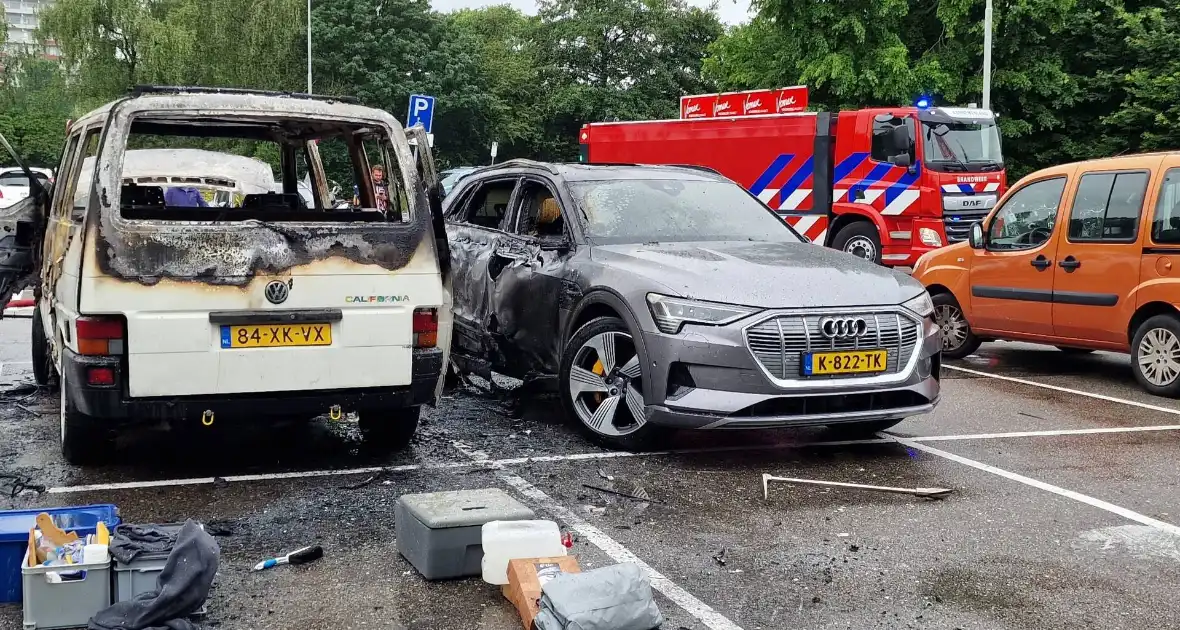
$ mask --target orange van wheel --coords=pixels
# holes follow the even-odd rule
[[[982,342],[971,330],[968,322],[959,304],[951,293],[939,293],[931,297],[935,306],[934,313],[935,322],[939,327],[942,344],[942,356],[951,359],[957,359],[965,357],[975,352]]]
[[[1135,333],[1131,347],[1133,372],[1140,385],[1147,391],[1155,395],[1173,398],[1180,398],[1180,317],[1170,314],[1164,314],[1151,317],[1141,324]]]

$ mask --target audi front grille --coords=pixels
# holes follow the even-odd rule
[[[753,355],[772,377],[784,380],[836,380],[852,377],[864,378],[863,374],[812,376],[802,377],[801,354],[808,352],[819,352],[865,350],[887,350],[887,362],[885,371],[871,376],[895,375],[906,367],[915,351],[920,334],[920,323],[906,314],[895,312],[875,313],[845,313],[826,315],[817,314],[776,316],[752,326],[746,330],[746,342]],[[833,338],[825,335],[822,329],[824,320],[863,320],[866,324],[862,335]]]

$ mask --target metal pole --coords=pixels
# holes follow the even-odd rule
[[[985,8],[984,25],[983,91],[982,98],[983,109],[987,110],[991,110],[991,100],[990,96],[991,86],[992,58],[993,0],[986,0]]]
[[[313,94],[312,77],[312,11],[311,0],[307,0],[307,94]]]

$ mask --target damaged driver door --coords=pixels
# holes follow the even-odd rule
[[[441,397],[445,384],[447,372],[450,368],[450,351],[454,317],[453,300],[453,286],[451,268],[451,254],[442,207],[443,196],[441,183],[431,151],[427,134],[421,126],[415,126],[406,130],[414,153],[417,173],[426,193],[426,198],[431,216],[431,223],[434,239],[434,248],[443,282],[443,304],[439,314],[438,329],[438,345],[442,350],[442,373],[436,386],[435,395],[436,402]]]
[[[558,374],[562,340],[561,330],[566,282],[567,263],[572,252],[572,242],[566,229],[561,203],[552,184],[536,176],[526,176],[521,182],[513,203],[505,235],[498,242],[492,253],[493,287],[493,304],[501,325],[501,335],[498,340],[515,376],[527,380],[553,378]]]
[[[4,200],[0,199],[0,312],[14,294],[29,284],[38,269],[50,195],[49,189],[39,181],[21,160],[4,136],[0,133],[0,143],[10,159],[22,169],[28,179],[30,188],[28,196],[10,205],[4,205]]]

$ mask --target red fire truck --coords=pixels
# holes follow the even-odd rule
[[[809,240],[891,266],[911,266],[924,252],[967,239],[971,224],[984,218],[1007,186],[997,125],[991,111],[971,108],[930,107],[923,98],[913,106],[824,113],[790,111],[806,104],[806,88],[785,88],[781,90],[684,97],[679,120],[596,123],[583,126],[580,134],[582,161],[589,163],[687,164],[712,168],[748,189]],[[779,105],[769,113],[744,113],[765,110],[767,103]]]

